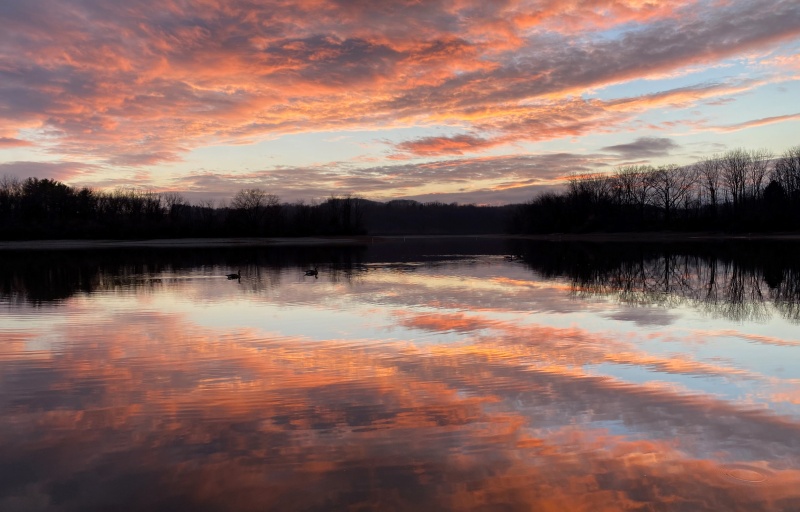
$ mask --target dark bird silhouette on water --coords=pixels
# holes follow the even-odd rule
[[[236,279],[240,279],[241,275],[241,271],[239,270],[234,274],[227,274],[227,278],[230,280]]]
[[[304,275],[307,276],[311,276],[318,277],[318,271],[317,267],[314,267],[314,269],[308,270],[306,270]]]

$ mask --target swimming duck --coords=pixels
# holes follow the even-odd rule
[[[230,280],[236,279],[240,279],[241,275],[241,271],[239,270],[234,274],[228,274],[227,277]]]

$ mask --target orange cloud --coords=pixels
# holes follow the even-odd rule
[[[781,71],[788,71],[796,73],[792,78],[797,79],[800,75],[800,55],[796,54],[791,55],[780,55],[766,61],[765,64],[776,67]]]
[[[95,165],[72,162],[42,162],[14,161],[12,162],[0,163],[0,175],[12,176],[21,180],[32,177],[43,179],[52,179],[60,181],[68,181],[78,179],[90,175],[99,168]]]
[[[732,125],[715,127],[714,130],[722,132],[731,132],[761,126],[789,121],[800,120],[800,113],[795,114],[790,114],[786,115],[774,116],[747,121]]]
[[[395,148],[402,152],[409,152],[416,156],[460,155],[466,152],[475,152],[498,145],[503,143],[502,140],[493,140],[463,134],[450,137],[427,137],[411,141],[407,141],[396,145]]]
[[[33,146],[34,144],[29,141],[19,139],[7,137],[0,137],[0,149],[6,148],[23,147]]]
[[[607,30],[617,26],[633,22],[644,23],[654,20],[671,19],[687,13],[687,8],[697,4],[694,0],[687,0],[665,4],[661,2],[634,0],[578,0],[560,1],[549,0],[536,2],[533,11],[522,10],[514,15],[514,23],[521,29],[537,28],[543,25],[549,29],[570,34],[586,31],[599,30]]]

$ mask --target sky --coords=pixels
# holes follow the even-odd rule
[[[190,202],[212,200],[221,205],[242,188],[261,188],[287,201],[316,202],[332,195],[351,194],[375,200],[408,199],[483,204],[519,203],[560,185],[572,172],[607,172],[627,164],[687,164],[734,148],[767,149],[778,154],[800,143],[800,8],[798,0],[428,0],[125,0],[0,0],[0,176],[47,178],[100,190],[127,188],[180,193]]]

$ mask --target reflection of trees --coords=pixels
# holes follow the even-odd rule
[[[769,290],[769,296],[778,311],[787,318],[796,319],[800,319],[800,269],[793,268],[782,274],[782,280]]]
[[[0,301],[27,302],[37,304],[62,300],[78,293],[123,289],[143,292],[166,284],[173,278],[178,279],[189,270],[220,268],[219,276],[241,269],[244,277],[239,284],[246,290],[258,292],[272,288],[279,284],[283,269],[296,268],[300,276],[303,269],[318,266],[325,279],[335,282],[348,283],[363,276],[368,263],[380,263],[382,267],[402,272],[414,270],[418,264],[431,265],[444,260],[450,261],[467,254],[506,254],[508,249],[502,239],[444,238],[409,239],[390,242],[377,242],[369,245],[283,246],[179,248],[143,248],[48,251],[0,251]]]
[[[319,265],[337,269],[337,279],[346,281],[352,270],[360,265],[364,248],[360,246],[337,247],[275,247],[180,249],[113,249],[88,251],[25,251],[0,253],[0,299],[19,303],[26,302],[38,304],[62,300],[76,294],[122,289],[143,292],[166,284],[189,270],[221,268],[219,275],[223,276],[227,269],[241,269],[246,278],[240,283],[254,292],[273,287],[279,282],[281,268]]]
[[[794,261],[791,255],[797,253],[797,243],[734,243],[709,245],[701,244],[590,244],[533,242],[516,250],[522,253],[526,262],[536,271],[546,277],[569,277],[574,296],[614,296],[621,302],[632,305],[657,305],[668,307],[686,305],[700,309],[712,315],[740,321],[769,319],[772,309],[791,321],[800,321],[800,262]]]
[[[241,269],[246,278],[241,281],[242,288],[257,293],[280,284],[282,269],[319,267],[328,281],[347,283],[362,279],[371,263],[400,272],[412,270],[418,265],[436,265],[444,259],[450,264],[462,254],[521,254],[525,263],[545,278],[569,279],[574,297],[607,295],[628,305],[690,306],[716,316],[737,320],[763,320],[776,313],[792,321],[800,322],[800,261],[792,260],[800,246],[796,243],[760,243],[674,244],[514,242],[510,248],[502,240],[444,239],[399,240],[393,243],[377,243],[366,246],[273,247],[182,249],[127,249],[123,250],[0,252],[0,301],[40,303],[62,300],[78,293],[123,289],[142,292],[164,285],[190,270],[219,267],[221,276],[228,269]]]

